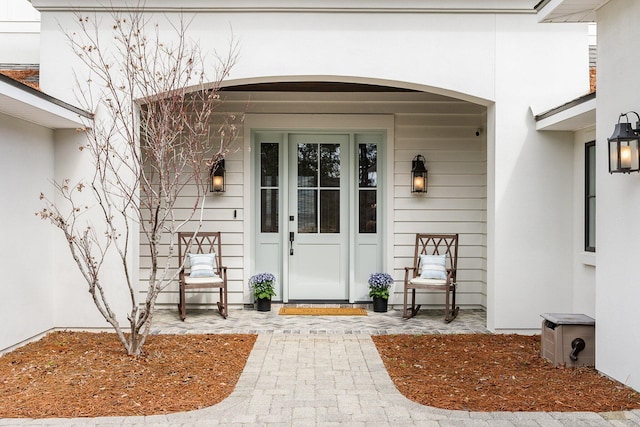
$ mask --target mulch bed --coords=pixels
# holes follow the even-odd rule
[[[0,418],[92,417],[160,414],[198,409],[219,403],[232,392],[256,340],[256,335],[168,335],[150,336],[140,357],[127,356],[114,334],[57,332],[0,357]],[[372,337],[389,373],[400,393],[419,403],[439,408],[478,411],[587,411],[604,412],[640,408],[640,394],[601,375],[592,368],[563,369],[554,367],[539,355],[540,337],[478,334],[474,335],[389,335]]]
[[[167,335],[149,336],[140,357],[128,356],[113,333],[86,333],[56,332],[0,357],[0,418],[88,417],[142,415],[160,414],[198,409],[219,403],[233,391],[256,339],[256,335]]]
[[[572,368],[557,368],[540,356],[540,336],[478,334],[474,335],[389,335],[372,337],[388,371],[399,392],[419,404],[446,409],[480,411],[584,411],[603,412],[636,409],[640,408],[640,394],[625,386],[598,373],[595,369],[586,367]]]

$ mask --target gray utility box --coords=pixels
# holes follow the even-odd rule
[[[541,314],[543,318],[541,338],[541,356],[549,360],[556,366],[574,367],[585,366],[595,366],[595,320],[583,314],[549,313]]]

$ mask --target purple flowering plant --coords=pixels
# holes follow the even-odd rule
[[[370,291],[369,294],[370,297],[375,297],[387,299],[389,298],[389,289],[391,285],[394,281],[392,277],[387,273],[375,273],[370,275],[368,282]]]
[[[274,286],[276,279],[274,275],[270,273],[260,273],[250,277],[249,282],[249,286],[251,289],[256,300],[257,299],[270,299],[271,297],[276,295],[274,288]]]

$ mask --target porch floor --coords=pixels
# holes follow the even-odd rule
[[[282,316],[277,313],[282,304],[273,304],[270,312],[264,312],[248,309],[230,309],[226,320],[221,317],[215,308],[207,310],[188,310],[185,322],[181,321],[176,310],[156,310],[151,333],[156,334],[244,333],[259,334],[269,333],[276,334],[352,334],[375,335],[398,334],[442,334],[487,333],[486,324],[486,312],[482,310],[461,310],[457,318],[449,324],[444,323],[444,311],[423,309],[414,318],[407,320],[402,318],[402,310],[390,310],[385,313],[378,313],[368,310],[366,316]]]

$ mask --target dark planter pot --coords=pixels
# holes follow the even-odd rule
[[[373,311],[376,312],[387,312],[388,308],[388,299],[377,297],[373,297]]]
[[[256,302],[257,311],[264,312],[270,311],[271,309],[271,299],[269,298],[265,298],[263,299],[257,299]]]

